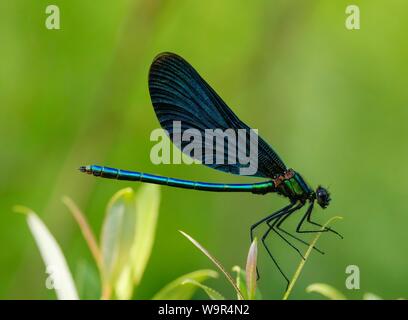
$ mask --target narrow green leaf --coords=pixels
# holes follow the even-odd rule
[[[142,185],[136,195],[136,207],[137,211],[135,235],[131,251],[131,257],[133,272],[133,280],[135,285],[139,284],[141,280],[151,253],[154,241],[160,201],[160,190],[159,186],[150,184]]]
[[[286,292],[284,293],[283,300],[287,300],[305,264],[310,254],[320,237],[322,233],[323,232],[318,232],[315,237],[306,251],[304,255],[304,259],[301,259],[301,261],[298,267],[295,272],[293,277]],[[335,220],[342,219],[342,217],[336,216],[330,219],[322,226],[321,230],[324,230],[331,222]]]
[[[306,289],[306,292],[311,293],[311,292],[315,292],[320,294],[332,300],[346,300],[346,297],[339,291],[333,287],[329,285],[322,283],[317,283],[309,285]]]
[[[251,300],[255,299],[256,286],[257,274],[256,270],[257,264],[257,238],[255,238],[252,243],[249,250],[247,259],[246,270],[246,281],[248,293],[248,299]]]
[[[236,272],[236,284],[242,293],[244,299],[248,299],[247,289],[246,280],[246,273],[242,268],[238,266],[233,266],[232,271]],[[255,294],[255,300],[262,300],[262,295],[258,287],[256,287]],[[238,300],[240,300],[240,296],[237,296]]]
[[[241,269],[242,268],[236,265],[232,269],[232,271],[236,272],[236,285],[239,289],[242,294],[243,297],[246,301],[248,298],[248,296],[246,284],[246,276],[245,271]],[[240,295],[237,295],[237,299],[239,300],[243,300],[238,296]]]
[[[49,276],[46,283],[55,290],[58,300],[78,300],[78,294],[70,271],[65,258],[59,245],[53,236],[42,221],[31,209],[21,206],[15,206],[14,211],[25,214],[27,219],[27,223],[36,243],[46,267],[46,270],[50,272]]]
[[[212,270],[203,269],[205,270],[200,270],[190,273],[184,275],[171,282],[161,289],[152,299],[155,300],[189,300],[193,295],[197,289],[197,286],[190,284],[182,284],[188,279],[193,280],[200,283],[210,278],[214,278],[218,277],[218,273]]]
[[[189,235],[183,231],[179,230],[179,232],[183,235],[191,242],[203,253],[212,261],[225,276],[227,279],[231,284],[235,290],[240,299],[244,300],[244,298],[238,287],[236,285],[232,277],[231,276],[225,269],[217,259],[210,254],[208,250],[203,247],[202,245]]]
[[[200,283],[192,279],[187,279],[182,283],[183,285],[187,284],[191,284],[196,286],[204,290],[211,300],[225,300],[225,297],[220,294],[219,292],[214,289]]]
[[[112,197],[108,205],[107,210],[102,229],[101,240],[101,245],[103,277],[104,286],[114,287],[117,279],[125,266],[129,260],[129,252],[133,244],[136,216],[135,192],[130,188],[127,188],[119,191]]]

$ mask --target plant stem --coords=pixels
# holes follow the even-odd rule
[[[84,237],[92,254],[97,265],[100,271],[102,270],[102,258],[100,250],[93,232],[88,223],[85,217],[81,211],[71,198],[64,196],[62,199],[62,201],[67,207],[76,221],[79,226]]]
[[[297,280],[309,256],[313,248],[317,242],[321,235],[323,230],[333,221],[338,219],[342,219],[342,217],[336,216],[328,220],[322,227],[320,232],[318,232],[316,236],[311,243],[306,252],[304,255],[304,259],[301,259],[301,261],[296,271],[295,272],[293,277],[288,287],[288,288],[283,297],[283,300],[287,300],[293,288],[293,287]]]
[[[112,292],[112,289],[110,285],[109,284],[105,284],[107,285],[104,285],[102,291],[101,300],[110,300]]]
[[[179,232],[183,235],[190,241],[201,251],[214,263],[225,276],[234,288],[235,289],[237,294],[241,300],[244,300],[244,298],[239,288],[238,288],[230,274],[228,273],[219,261],[210,254],[208,250],[204,248],[201,244],[189,235],[183,231],[179,230]]]

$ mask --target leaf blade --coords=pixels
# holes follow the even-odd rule
[[[79,299],[75,284],[64,255],[63,254],[61,249],[54,237],[36,213],[30,209],[22,206],[15,206],[14,211],[25,214],[26,216],[27,223],[36,243],[47,270],[51,269],[57,274],[54,274],[53,280],[55,284],[54,287],[58,300],[77,300]]]
[[[375,294],[368,292],[363,295],[363,300],[384,300],[381,297]]]
[[[313,292],[318,293],[332,300],[344,300],[348,299],[344,296],[344,294],[339,291],[335,288],[329,285],[322,283],[317,283],[309,285],[306,289],[307,294],[308,293],[312,293]]]
[[[246,272],[240,267],[236,265],[232,269],[232,271],[236,272],[236,284],[238,288],[239,288],[244,298],[244,299],[248,299],[247,289],[246,280]],[[257,300],[262,300],[262,295],[257,285],[255,292],[255,296],[254,299]],[[237,299],[240,300],[239,296],[237,296]]]
[[[135,192],[130,188],[126,188],[120,190],[113,195],[108,204],[100,238],[100,244],[102,259],[102,273],[104,298],[109,298],[112,290],[115,286],[116,281],[127,264],[129,260],[129,252],[133,243],[136,217]]]
[[[250,247],[248,254],[245,275],[246,273],[246,281],[248,293],[248,299],[251,300],[255,299],[256,288],[257,274],[256,267],[257,269],[257,239],[256,236]]]
[[[192,279],[187,279],[182,283],[183,285],[187,284],[191,284],[200,288],[206,293],[211,300],[225,300],[225,297],[220,294],[219,292],[214,289],[196,281]]]
[[[132,269],[130,265],[126,265],[123,269],[115,283],[115,294],[117,299],[122,300],[128,300],[132,297],[134,286],[133,287],[132,274]]]
[[[156,185],[148,184],[141,187],[140,188],[136,196],[136,209],[137,215],[136,219],[135,236],[131,250],[131,258],[133,269],[133,281],[136,286],[140,283],[151,254],[152,249],[154,242],[160,202],[160,188]]]
[[[183,235],[191,242],[203,253],[210,259],[225,276],[227,279],[231,284],[236,291],[240,299],[244,300],[244,298],[240,290],[236,285],[232,277],[231,276],[225,269],[217,259],[210,254],[208,250],[204,248],[201,244],[189,235],[183,231],[179,230],[179,232]]]
[[[183,284],[184,281],[188,279],[192,279],[200,283],[210,278],[218,278],[218,273],[213,270],[207,269],[199,270],[184,275],[174,280],[169,283],[153,296],[152,300],[187,300],[191,298],[195,291],[196,291],[197,287],[191,284]]]

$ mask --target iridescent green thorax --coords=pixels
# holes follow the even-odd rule
[[[278,192],[279,193],[292,199],[305,199],[309,197],[313,192],[313,191],[305,181],[300,174],[291,169],[290,169],[282,175],[274,179],[274,182]]]

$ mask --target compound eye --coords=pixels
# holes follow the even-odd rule
[[[318,204],[323,208],[325,208],[328,206],[331,199],[330,200],[330,195],[328,191],[324,188],[320,186],[319,186],[316,191],[316,196]]]

